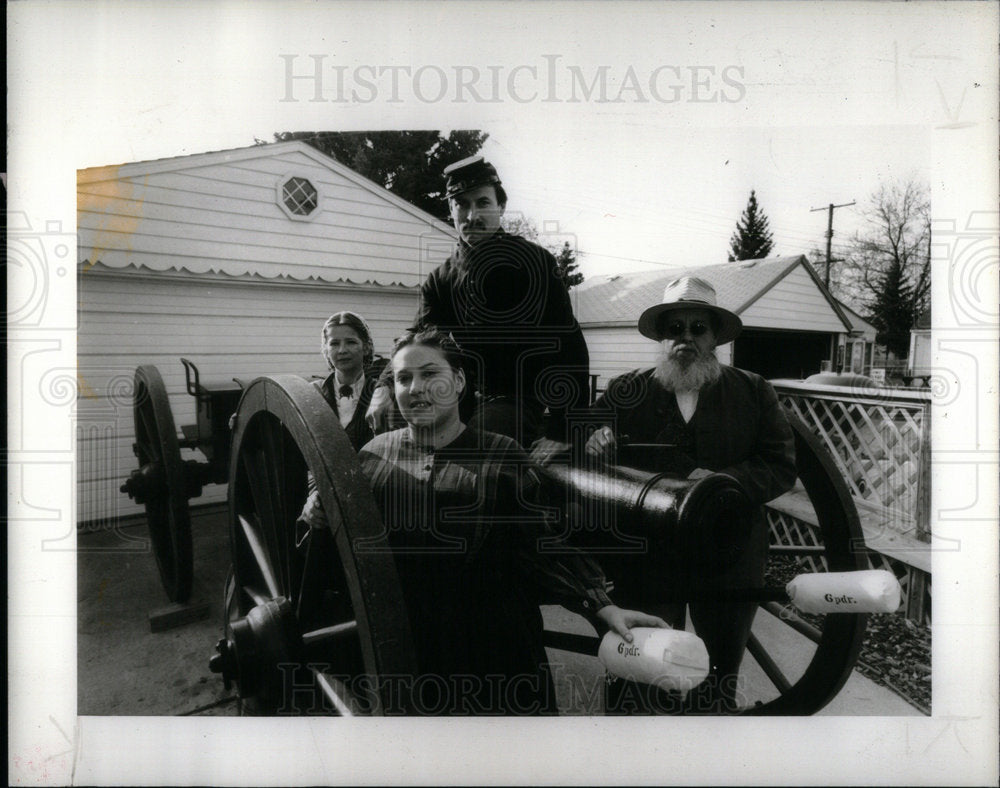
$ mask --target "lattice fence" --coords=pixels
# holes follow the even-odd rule
[[[852,389],[785,382],[775,385],[782,403],[801,418],[826,445],[855,498],[881,507],[887,511],[889,523],[903,532],[914,529],[916,538],[929,542],[930,391],[879,389]]]
[[[930,625],[931,621],[931,576],[917,568],[874,551],[865,551],[864,558],[867,565],[862,568],[883,569],[893,572],[901,585],[903,605],[900,611],[906,618]],[[765,511],[770,532],[770,545],[803,546],[822,545],[818,526],[778,510],[766,506]],[[803,573],[827,571],[826,560],[821,556],[807,556],[796,558]],[[915,592],[924,598],[915,600]]]
[[[930,542],[930,390],[875,388],[858,389],[782,381],[774,384],[783,405],[801,418],[826,445],[860,510],[880,512],[877,522],[907,537],[912,545]],[[870,550],[865,553],[868,567],[893,571],[903,588],[904,614],[909,619],[930,623],[930,580],[926,562],[907,563],[898,552],[891,556]],[[767,508],[773,544],[816,544],[819,535],[814,525],[787,513]],[[824,570],[817,559],[802,558],[803,571]]]

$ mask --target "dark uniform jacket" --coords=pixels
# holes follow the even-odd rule
[[[584,336],[575,318],[567,289],[558,275],[555,259],[549,252],[525,239],[501,231],[471,247],[462,242],[448,260],[429,274],[422,287],[415,327],[436,326],[451,333],[460,346],[470,355],[476,389],[485,395],[509,396],[558,411],[587,407],[589,400],[589,356]]]
[[[755,506],[750,516],[748,540],[742,558],[727,572],[713,577],[701,576],[701,580],[737,586],[761,585],[767,548],[767,528],[762,505],[791,488],[796,478],[793,434],[772,386],[759,375],[723,365],[719,380],[701,389],[694,414],[685,424],[673,393],[666,390],[654,377],[652,368],[633,371],[612,379],[593,407],[595,422],[610,425],[620,445],[618,462],[652,472],[665,472],[684,479],[696,468],[728,474],[738,480]],[[668,449],[627,453],[626,443],[670,444]],[[608,565],[609,574],[621,591],[625,591],[630,579],[619,582],[618,573]],[[622,595],[622,604],[640,606],[642,600]],[[636,576],[636,585],[644,582]]]
[[[366,422],[365,414],[370,404],[373,392],[379,382],[378,378],[387,364],[386,359],[376,359],[374,363],[364,371],[365,379],[357,406],[353,415],[345,430],[356,452],[374,437],[374,433]],[[334,412],[339,418],[338,403],[338,396],[335,372],[331,372],[323,381],[312,381]]]
[[[793,434],[772,386],[757,374],[722,365],[720,378],[700,390],[694,415],[685,423],[673,393],[668,391],[654,378],[653,369],[632,371],[610,381],[605,392],[595,404],[596,418],[612,427],[619,442],[671,444],[671,448],[648,454],[648,464],[630,463],[647,471],[666,472],[685,478],[696,468],[725,473],[739,480],[754,505],[741,540],[742,552],[720,565],[712,563],[726,552],[714,544],[696,543],[696,554],[665,555],[655,571],[681,591],[757,587],[763,585],[768,543],[768,529],[762,505],[791,488],[797,478]],[[712,674],[703,687],[711,696],[735,703],[740,665],[757,605],[754,601],[692,601],[688,607],[695,632],[703,639],[710,657]],[[609,576],[615,581],[616,595],[622,605],[640,607],[659,584],[644,571],[616,571],[606,564]],[[684,604],[658,610],[674,626],[684,626]],[[609,701],[609,708],[619,708],[619,700]]]

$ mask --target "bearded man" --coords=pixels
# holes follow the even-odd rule
[[[738,479],[754,505],[746,546],[733,564],[711,570],[697,557],[678,556],[674,570],[683,572],[702,592],[718,589],[762,586],[769,537],[762,505],[791,488],[796,478],[793,434],[772,386],[759,375],[719,363],[714,352],[717,346],[734,340],[743,326],[738,315],[717,305],[715,289],[706,280],[684,276],[667,284],[662,302],[645,310],[637,323],[641,334],[660,343],[658,364],[652,368],[631,371],[612,380],[593,408],[605,425],[596,429],[586,443],[586,454],[614,462],[619,442],[663,444],[644,459],[633,452],[628,464],[693,480],[717,471]],[[712,669],[700,695],[704,711],[724,711],[738,704],[738,672],[757,605],[753,602],[691,601],[691,622],[708,649]],[[685,627],[684,605],[675,603],[654,609],[644,600],[647,609],[654,610],[676,627]],[[628,595],[629,578],[615,579],[616,593]]]

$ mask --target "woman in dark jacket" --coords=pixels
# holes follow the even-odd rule
[[[375,436],[365,417],[377,380],[387,362],[383,359],[374,360],[374,350],[370,330],[362,317],[350,311],[341,311],[332,315],[323,326],[321,351],[332,372],[322,381],[313,381],[336,414],[356,451]]]
[[[388,363],[386,359],[374,359],[374,349],[370,330],[365,320],[359,315],[350,311],[341,311],[330,316],[324,324],[321,335],[321,352],[332,371],[325,379],[312,381],[338,418],[356,452],[376,435],[365,416],[380,375]],[[321,527],[325,521],[314,476],[309,471],[307,480],[308,496],[299,519],[313,527]],[[389,423],[393,427],[403,423],[394,407]]]

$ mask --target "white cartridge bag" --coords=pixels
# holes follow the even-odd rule
[[[891,572],[884,570],[865,570],[849,572],[804,574],[792,579],[785,587],[791,603],[800,611],[815,614],[838,613],[890,613],[897,610],[901,601],[901,589],[897,579]]]
[[[692,633],[681,630],[646,627],[631,628],[634,642],[628,643],[619,635],[609,630],[602,639],[598,656],[608,671],[615,676],[648,684],[667,690],[688,691],[705,679],[709,670],[709,658],[703,641]]]

